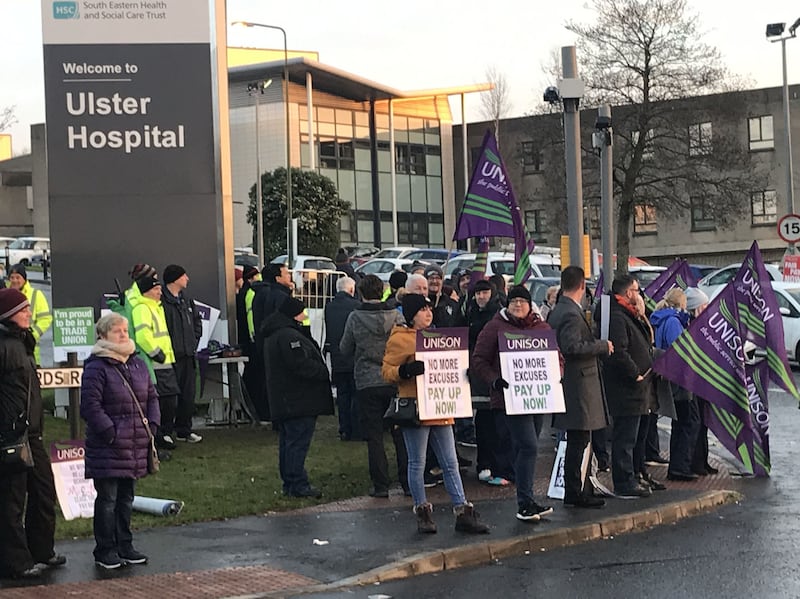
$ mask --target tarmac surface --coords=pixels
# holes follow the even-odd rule
[[[410,499],[403,496],[399,488],[392,491],[389,499],[362,497],[280,513],[135,531],[136,548],[150,556],[149,564],[105,572],[93,565],[93,538],[58,542],[57,551],[67,556],[67,566],[49,570],[39,582],[0,581],[0,595],[4,598],[108,597],[116,595],[133,598],[159,596],[193,599],[227,597],[283,597],[366,585],[465,566],[487,564],[504,557],[527,554],[672,523],[740,500],[744,481],[727,473],[732,464],[712,455],[712,462],[721,472],[690,483],[666,481],[668,489],[645,499],[629,500],[609,498],[604,508],[587,510],[564,508],[559,500],[547,500],[556,511],[538,524],[517,521],[514,487],[492,487],[478,481],[472,469],[463,475],[466,494],[492,529],[489,535],[470,535],[456,532],[448,498],[442,486],[428,490],[439,532],[434,535],[418,535]],[[544,430],[542,434],[535,487],[538,498],[546,493],[554,457],[554,443]],[[651,473],[658,479],[666,479],[666,466],[650,466]],[[600,473],[600,482],[611,488],[609,473]]]

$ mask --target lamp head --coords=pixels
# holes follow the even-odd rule
[[[253,23],[245,21],[234,21],[230,23],[230,25],[236,27],[244,27],[249,28],[254,26]]]
[[[767,25],[766,30],[766,37],[776,37],[782,35],[785,29],[785,23],[773,23]]]
[[[799,18],[790,26],[789,31],[790,35],[794,37],[796,35],[796,31],[800,25],[800,18]]]

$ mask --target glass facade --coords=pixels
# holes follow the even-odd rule
[[[381,112],[375,114],[377,185],[373,182],[369,114],[363,111],[315,106],[313,118],[316,135],[317,170],[334,181],[342,199],[349,201],[352,210],[342,231],[342,243],[376,245],[374,221],[380,221],[381,246],[394,244],[392,228],[392,190],[389,115]],[[444,226],[440,123],[436,120],[394,115],[396,195],[398,218],[398,243],[402,245],[440,246],[444,244]],[[308,128],[308,107],[300,105],[299,109],[301,153],[301,167],[311,168]],[[378,195],[377,215],[373,199],[375,191]]]

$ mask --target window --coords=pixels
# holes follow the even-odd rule
[[[716,229],[715,221],[707,204],[706,198],[695,197],[690,198],[691,206],[691,231],[707,231]]]
[[[656,211],[654,206],[643,204],[639,204],[634,207],[634,235],[644,235],[657,234],[657,230]]]
[[[653,158],[653,147],[654,129],[648,129],[645,136],[645,145],[642,157],[643,160],[649,160]],[[638,131],[631,131],[631,143],[633,147],[637,146],[639,142],[640,132]]]
[[[530,141],[521,142],[522,161],[525,172],[538,172],[542,170],[542,166],[543,158],[541,149],[536,146],[534,142]]]
[[[766,115],[755,117],[748,119],[749,143],[749,149],[753,151],[774,149],[774,142],[773,119],[772,115]]]
[[[751,193],[751,226],[772,225],[777,222],[777,195],[775,190],[766,190]]]
[[[536,210],[525,211],[526,227],[529,233],[538,241],[545,236],[547,232],[545,211],[542,209],[534,209]]]
[[[710,153],[712,148],[712,122],[704,122],[691,125],[688,130],[689,136],[689,156],[695,156],[706,155]]]
[[[395,148],[396,158],[396,173],[406,173],[420,175],[426,175],[426,169],[425,146],[414,144],[396,144]]]

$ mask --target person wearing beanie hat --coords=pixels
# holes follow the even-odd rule
[[[696,318],[702,310],[709,302],[709,298],[703,291],[696,287],[689,287],[685,290],[686,302],[686,309]]]
[[[195,364],[198,344],[203,332],[202,317],[193,300],[186,292],[190,279],[183,267],[173,264],[167,266],[164,271],[164,285],[162,291],[161,301],[175,359],[173,366],[180,391],[177,400],[177,406],[172,423],[162,418],[162,428],[165,434],[171,435],[174,427],[175,439],[195,443],[202,441],[202,437],[192,431],[192,420],[195,410],[196,379],[197,373]]]
[[[138,263],[132,266],[128,274],[133,282],[140,277],[148,276],[149,277],[156,276],[157,270],[153,267],[148,264],[144,263]]]
[[[39,340],[51,326],[53,318],[47,299],[42,291],[33,287],[28,280],[26,268],[23,264],[17,264],[10,268],[9,277],[9,287],[17,290],[24,294],[30,305],[31,309],[30,328],[36,342],[34,354],[37,365],[41,365]]]
[[[401,303],[404,317],[408,326],[412,326],[416,315],[421,309],[431,309],[432,305],[428,297],[417,294],[407,294],[402,298]]]
[[[428,296],[432,303],[433,313],[433,326],[438,328],[451,327],[456,325],[458,320],[458,302],[454,300],[449,294],[444,292],[443,287],[443,278],[444,276],[442,268],[436,264],[430,264],[425,269],[425,275],[428,285]]]
[[[333,400],[328,369],[318,346],[311,336],[305,332],[302,323],[305,307],[302,301],[289,296],[280,305],[277,310],[265,319],[262,328],[266,386],[270,417],[279,432],[279,471],[282,479],[284,496],[321,498],[322,493],[311,485],[304,464],[313,435],[318,415],[334,415]]]
[[[134,338],[134,332],[132,326],[132,309],[138,301],[141,296],[140,289],[136,281],[143,277],[157,277],[157,270],[149,264],[143,263],[137,263],[132,266],[128,273],[132,282],[129,288],[124,291],[124,300],[121,300],[121,306],[125,307],[122,314],[128,318],[129,326],[129,337]]]
[[[460,297],[464,297],[468,294],[468,290],[472,277],[472,271],[466,268],[462,268],[455,271],[452,278],[453,286]]]
[[[0,474],[0,577],[23,578],[39,578],[48,566],[61,566],[67,559],[54,553],[55,511],[55,488],[48,450],[44,446],[42,439],[44,421],[42,400],[34,358],[36,340],[31,327],[31,312],[28,298],[17,288],[0,289],[0,397],[3,405],[0,411],[0,429],[3,433],[3,443],[10,443],[27,437],[33,459],[33,466],[18,472],[4,471]]]
[[[453,430],[454,419],[450,418],[421,421],[418,426],[401,425],[408,461],[408,485],[413,499],[418,533],[436,533],[437,528],[433,518],[433,507],[427,500],[425,488],[426,455],[429,442],[443,472],[446,490],[450,497],[456,517],[455,530],[472,533],[489,533],[488,527],[479,520],[473,506],[466,498],[460,474]],[[397,385],[399,398],[417,398],[417,377],[425,374],[425,363],[416,358],[416,340],[419,332],[431,326],[432,316],[428,297],[411,293],[402,298],[403,313],[408,326],[395,326],[387,342],[381,368],[381,374],[386,383]]]
[[[402,287],[404,287],[408,278],[408,273],[399,270],[392,273],[389,278],[389,285],[393,293],[397,293],[395,292]]]
[[[136,279],[135,285],[140,291],[139,297],[135,300],[131,314],[131,327],[134,332],[134,340],[142,358],[152,368],[155,386],[158,393],[161,415],[161,424],[156,435],[156,446],[160,449],[175,449],[172,427],[175,420],[175,413],[180,389],[174,367],[175,357],[161,300],[163,291],[156,273]]]
[[[470,361],[470,375],[478,378],[491,388],[490,405],[492,409],[505,412],[504,390],[509,387],[509,382],[502,377],[500,366],[499,338],[501,334],[512,334],[524,330],[549,330],[550,328],[532,308],[530,292],[523,286],[516,286],[509,291],[507,308],[501,309],[479,334]],[[542,428],[542,414],[526,414],[512,415],[506,414],[505,419],[514,449],[513,461],[516,487],[517,508],[516,519],[528,522],[536,522],[553,511],[552,507],[541,505],[535,501],[533,487],[537,453],[537,431]],[[563,367],[563,359],[559,352],[559,357]]]

